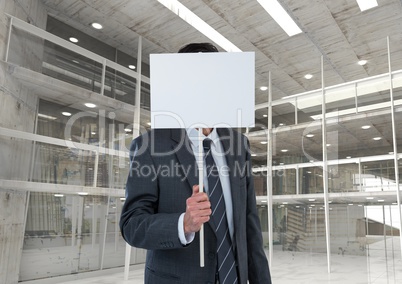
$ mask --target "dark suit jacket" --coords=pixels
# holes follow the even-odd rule
[[[214,283],[215,277],[217,257],[216,252],[216,239],[213,231],[209,223],[204,225],[205,245],[205,267],[200,267],[199,233],[197,233],[193,242],[186,246],[181,245],[178,235],[178,221],[180,214],[186,212],[186,199],[192,195],[192,186],[198,183],[198,170],[191,146],[185,130],[181,129],[158,129],[141,136],[133,141],[131,147],[131,167],[126,188],[126,200],[121,214],[120,226],[123,238],[132,246],[147,249],[147,255],[145,273],[145,283],[165,284],[176,283],[189,284]],[[256,200],[252,177],[248,139],[234,130],[221,128],[217,130],[226,153],[226,159],[230,174],[230,180],[233,208],[234,232],[234,243],[239,275],[239,283],[264,284],[271,283],[270,274],[267,261],[263,248],[261,231],[259,218],[257,213]]]

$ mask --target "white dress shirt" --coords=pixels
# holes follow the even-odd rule
[[[211,147],[212,155],[218,170],[223,192],[225,203],[228,225],[231,237],[233,237],[234,230],[233,219],[233,211],[229,172],[223,147],[219,139],[219,136],[215,128],[208,136],[202,135],[202,140],[208,138],[212,140]],[[206,166],[204,152],[203,148],[200,156],[199,149],[199,133],[197,129],[192,128],[186,129],[188,137],[189,137],[194,155],[198,165],[203,158],[204,176],[204,191],[208,193],[208,180],[206,176]],[[194,240],[195,233],[184,235],[184,225],[183,221],[185,213],[182,213],[179,219],[178,225],[179,237],[182,244],[185,245],[190,243]]]

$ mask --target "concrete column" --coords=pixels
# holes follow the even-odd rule
[[[25,224],[25,209],[27,205],[28,197],[28,192],[8,190],[3,188],[0,191],[0,264],[0,283],[10,284],[11,283],[17,283],[22,252]]]
[[[35,115],[39,99],[27,88],[21,85],[12,75],[12,66],[4,62],[9,38],[9,28],[10,18],[5,14],[7,13],[45,30],[47,18],[46,10],[40,0],[0,0],[0,126],[32,133],[34,129]],[[0,283],[18,283],[24,236],[29,192],[11,190],[0,187]],[[31,142],[7,138],[0,135],[0,179],[19,180],[28,180],[32,146]],[[40,72],[42,63],[43,45],[42,41],[24,33],[19,32],[19,37],[15,36],[15,30],[13,30],[14,35],[9,39],[12,44],[9,54],[8,61]]]

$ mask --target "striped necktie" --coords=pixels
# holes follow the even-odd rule
[[[226,214],[225,202],[223,195],[222,186],[219,177],[218,170],[214,162],[211,151],[211,144],[212,140],[206,138],[203,142],[205,157],[206,171],[208,182],[209,199],[211,203],[212,215],[211,221],[215,224],[215,232],[217,240],[218,269],[219,281],[220,284],[229,284],[238,283],[237,276],[237,271],[235,263],[235,259],[230,237]]]

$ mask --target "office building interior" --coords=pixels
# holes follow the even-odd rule
[[[315,0],[179,0],[121,0],[107,1],[85,0],[58,1],[46,0],[0,0],[0,283],[143,283],[142,274],[146,251],[128,247],[121,236],[118,224],[125,194],[125,184],[129,169],[128,149],[133,138],[151,129],[150,54],[174,53],[189,42],[211,42],[222,52],[255,52],[255,125],[238,129],[250,140],[257,204],[263,232],[264,246],[270,265],[273,283],[402,283],[401,197],[402,141],[402,2],[398,0]]]

